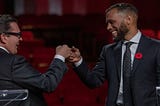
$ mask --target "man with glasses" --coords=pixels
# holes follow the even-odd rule
[[[3,32],[4,34],[16,36],[19,38],[21,38],[22,35],[21,32]]]
[[[70,54],[71,50],[70,49],[67,45],[58,46],[56,49],[56,54],[50,65],[48,70],[46,73],[42,74],[31,66],[26,60],[24,57],[17,55],[17,50],[20,43],[19,42],[23,40],[22,38],[20,29],[18,25],[17,20],[9,15],[0,15],[0,90],[10,90],[23,89],[27,89],[29,93],[27,99],[23,101],[12,101],[8,104],[7,102],[2,102],[0,99],[0,106],[47,106],[44,99],[42,95],[43,92],[49,92],[54,91],[60,82],[64,74],[67,70],[67,67],[65,63],[65,58],[67,58]],[[0,96],[4,96],[2,95],[0,95]]]

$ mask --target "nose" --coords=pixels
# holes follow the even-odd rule
[[[21,37],[18,39],[21,41],[24,39]]]
[[[109,23],[107,23],[107,29],[109,32],[112,28],[112,25]]]

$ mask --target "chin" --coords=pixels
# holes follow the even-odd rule
[[[117,36],[116,38],[115,36],[113,40],[116,42],[118,42],[125,39],[120,36]]]
[[[12,54],[17,54],[17,51],[13,51],[15,52],[12,52]]]
[[[118,38],[117,36],[112,39],[116,42],[120,41],[119,36]]]

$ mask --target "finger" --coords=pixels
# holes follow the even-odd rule
[[[73,52],[77,51],[77,48],[73,48],[71,49]]]
[[[58,46],[56,47],[58,48],[63,47],[60,45]]]

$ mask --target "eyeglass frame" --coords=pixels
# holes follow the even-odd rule
[[[17,32],[3,32],[4,34],[11,35],[18,37],[20,39],[22,37],[22,33],[20,32],[15,33]]]

